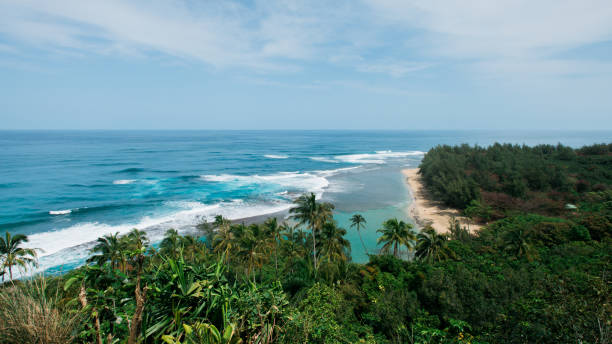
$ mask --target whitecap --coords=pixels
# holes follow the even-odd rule
[[[312,171],[314,172],[321,176],[325,177],[329,177],[337,175],[343,173],[350,172],[348,171],[361,170],[363,166],[354,166],[352,167],[347,167],[329,170],[322,170]]]
[[[205,181],[213,182],[230,183],[237,187],[252,185],[259,185],[264,184],[275,185],[283,188],[296,189],[305,192],[313,192],[321,198],[325,188],[329,186],[329,181],[323,176],[315,173],[285,172],[268,175],[250,175],[246,176],[226,174],[216,175],[205,175],[201,176]]]
[[[68,227],[29,235],[27,247],[42,249],[41,257],[52,255],[66,249],[87,243],[91,243],[104,235],[114,233],[124,234],[135,228],[147,231],[158,227],[179,229],[192,226],[204,220],[213,220],[215,215],[222,215],[227,218],[234,219],[263,215],[282,211],[291,207],[291,203],[284,201],[256,202],[247,202],[243,200],[238,199],[212,204],[208,204],[192,201],[174,201],[165,203],[165,205],[180,208],[176,211],[163,215],[151,217],[147,216],[137,221],[129,222],[117,225],[111,225],[99,222],[84,222]],[[151,241],[159,240],[165,232],[161,232],[159,237],[150,237]]]
[[[113,181],[113,184],[118,185],[122,185],[131,184],[135,182],[137,180],[130,179],[127,179],[123,180],[117,180]]]
[[[52,215],[62,215],[69,214],[73,211],[71,209],[67,209],[65,210],[49,211],[49,214]]]
[[[290,156],[286,155],[277,155],[271,154],[267,154],[263,156],[270,159],[286,159]]]
[[[387,160],[392,159],[405,158],[411,156],[421,156],[425,154],[424,152],[418,151],[395,152],[389,150],[385,151],[377,151],[374,153],[352,154],[335,156],[335,159],[348,163],[361,164],[385,164]]]
[[[208,204],[192,201],[177,201],[167,202],[166,205],[181,209],[164,215],[149,217],[144,217],[139,220],[116,225],[112,225],[99,222],[84,222],[65,228],[55,229],[51,231],[32,234],[28,236],[29,241],[25,243],[25,247],[39,249],[39,267],[35,272],[39,272],[52,267],[74,264],[82,264],[90,254],[89,250],[94,246],[97,239],[105,235],[114,233],[125,234],[134,228],[146,231],[149,240],[154,243],[161,241],[167,229],[174,228],[181,233],[192,231],[195,225],[204,221],[212,221],[216,215],[222,215],[226,218],[233,220],[257,216],[264,216],[288,210],[293,204],[287,200],[279,200],[251,202],[237,199],[213,204]]]
[[[333,163],[340,163],[340,161],[324,157],[310,157],[308,158],[314,161],[324,162]]]

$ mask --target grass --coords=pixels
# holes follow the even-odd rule
[[[0,295],[0,337],[3,343],[10,344],[32,343],[57,344],[71,343],[75,341],[79,325],[83,318],[81,313],[67,310],[60,306],[61,302],[58,292],[50,293],[45,279],[41,277],[34,280],[7,285]]]

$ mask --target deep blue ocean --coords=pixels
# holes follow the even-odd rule
[[[417,166],[427,150],[436,145],[465,143],[487,145],[497,141],[531,145],[543,143],[556,144],[560,142],[573,147],[611,141],[612,132],[560,131],[371,131],[0,131],[0,230],[29,235],[29,247],[40,248],[40,268],[56,271],[72,268],[83,263],[94,240],[107,233],[126,232],[135,227],[147,231],[153,242],[159,241],[166,229],[175,228],[182,232],[194,231],[194,225],[220,214],[232,219],[282,213],[290,207],[292,199],[305,192],[312,192],[336,205],[336,219],[349,230],[354,260],[363,262],[366,258],[356,233],[348,228],[348,219],[355,211],[363,214],[369,222],[363,235],[369,250],[376,250],[376,230],[385,218],[398,217],[408,220],[405,210],[410,201],[400,172],[402,168]]]

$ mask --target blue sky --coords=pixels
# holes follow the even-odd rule
[[[0,0],[0,129],[439,129],[612,129],[612,1],[546,0],[535,1],[509,0],[424,1],[408,0],[295,1],[291,0],[237,1],[169,1]]]

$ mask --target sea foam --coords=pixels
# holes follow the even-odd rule
[[[422,155],[424,152],[403,152],[381,151],[374,153],[362,154],[338,155],[328,161],[353,163],[361,165],[336,169],[304,172],[300,171],[265,174],[244,175],[230,174],[204,175],[194,177],[212,183],[219,183],[224,188],[232,189],[256,190],[261,197],[253,200],[238,199],[207,204],[195,201],[178,201],[166,202],[159,210],[158,215],[148,216],[118,224],[110,224],[94,221],[78,223],[65,228],[57,228],[46,232],[30,234],[27,247],[41,249],[39,271],[58,266],[79,266],[90,255],[89,251],[99,237],[113,233],[125,234],[135,227],[145,231],[152,242],[159,242],[167,229],[174,228],[183,233],[193,231],[195,225],[204,221],[212,221],[215,215],[222,215],[230,219],[235,219],[272,214],[290,209],[292,205],[291,200],[301,194],[307,192],[314,192],[320,199],[327,190],[336,192],[346,186],[335,181],[338,187],[331,188],[328,178],[365,168],[365,164],[381,164],[391,159]],[[135,179],[114,180],[113,184],[122,185],[136,183]],[[52,210],[48,214],[57,215],[70,214],[70,209]],[[314,157],[310,159],[322,161],[329,158]]]
[[[270,159],[286,159],[290,156],[286,155],[277,155],[271,154],[267,154],[263,156]]]
[[[164,215],[143,217],[139,220],[114,225],[98,222],[84,222],[65,228],[30,235],[27,247],[41,249],[38,272],[52,267],[82,264],[89,255],[89,250],[94,246],[97,239],[105,235],[114,233],[125,234],[135,227],[145,231],[151,242],[161,242],[166,230],[174,228],[181,232],[193,230],[196,224],[206,221],[212,221],[217,214],[233,220],[257,216],[263,216],[288,210],[292,207],[291,199],[304,192],[314,192],[320,199],[331,184],[326,178],[360,168],[356,166],[331,170],[304,172],[283,172],[266,175],[235,175],[231,174],[205,175],[199,177],[205,181],[225,184],[229,188],[253,187],[265,189],[271,187],[278,189],[273,198],[250,201],[239,199],[208,204],[195,201],[170,201],[164,203]]]
[[[69,214],[73,211],[71,209],[67,209],[65,210],[49,211],[49,214],[52,215],[64,215]]]
[[[181,232],[192,230],[196,224],[206,221],[212,221],[217,214],[232,220],[256,216],[262,216],[288,210],[293,205],[290,201],[280,200],[265,202],[247,202],[243,200],[234,200],[211,204],[187,201],[181,202],[168,202],[173,208],[180,208],[176,212],[155,217],[144,217],[137,221],[114,225],[96,222],[89,222],[77,224],[70,227],[28,235],[29,241],[23,246],[39,249],[39,268],[35,271],[43,271],[49,268],[67,264],[82,264],[89,255],[89,250],[94,246],[97,239],[105,235],[114,233],[125,234],[134,228],[145,231],[151,242],[160,242],[167,229],[174,228]]]
[[[213,175],[204,175],[200,177],[206,181],[213,182],[228,183],[236,187],[242,187],[252,185],[275,185],[284,188],[299,190],[303,192],[313,192],[321,197],[325,188],[329,186],[329,181],[323,176],[315,173],[285,172],[268,175],[250,175],[246,176],[229,174]]]
[[[130,179],[127,179],[123,180],[117,180],[113,181],[113,184],[118,185],[122,185],[131,184],[135,182],[137,180]]]
[[[309,159],[313,160],[314,161],[322,162],[335,163],[340,163],[340,161],[329,158],[323,157],[310,157]]]
[[[357,154],[339,155],[334,157],[334,158],[343,162],[349,163],[360,164],[385,164],[389,159],[404,158],[411,156],[421,156],[425,154],[424,152],[418,151],[397,152],[389,151],[377,151],[373,154],[367,153],[361,154]]]

